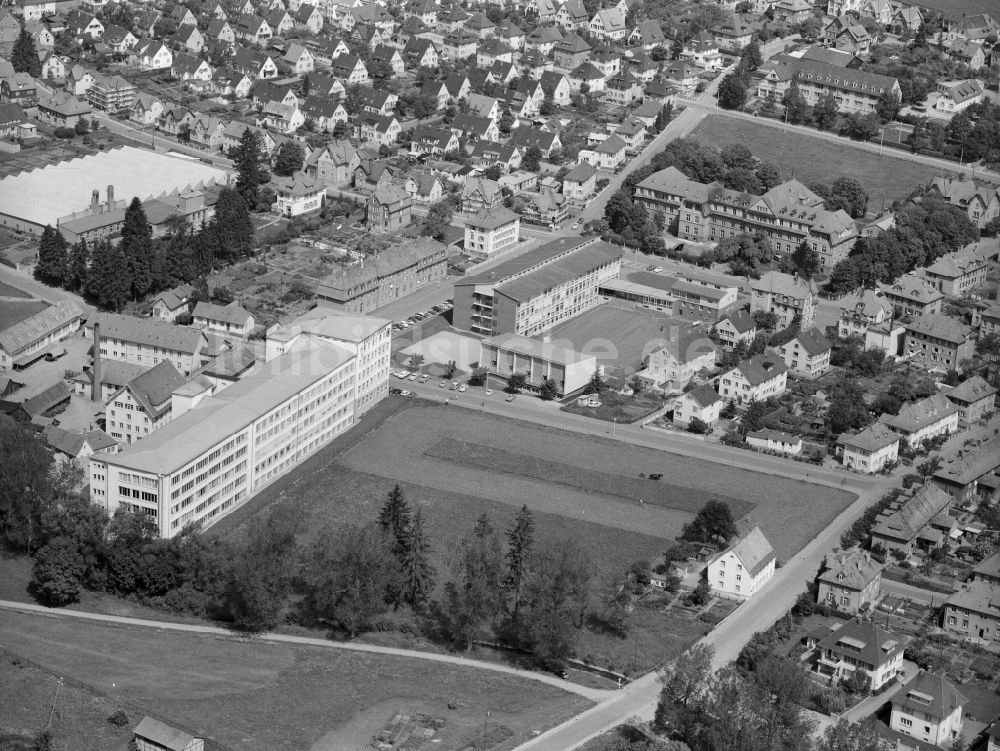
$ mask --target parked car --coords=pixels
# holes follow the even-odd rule
[[[516,395],[514,394],[510,394],[505,397],[505,401],[508,402],[512,402],[516,399]]]
[[[389,390],[389,394],[392,395],[398,395],[402,393],[402,390],[398,388],[394,387],[390,387]]]
[[[448,384],[443,380],[439,382],[439,387],[442,388],[446,388]]]
[[[461,392],[465,392],[468,390],[468,386],[465,384],[461,384],[458,389]]]
[[[419,376],[415,373],[411,373],[407,378],[407,380],[412,381],[416,381],[418,377]]]
[[[493,393],[492,389],[487,388],[484,393],[488,396],[492,395]]]
[[[413,392],[406,390],[402,390],[400,393],[401,396],[406,397],[411,397],[414,395]]]

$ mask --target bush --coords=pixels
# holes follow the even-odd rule
[[[106,719],[109,723],[117,727],[124,727],[130,725],[130,719],[127,713],[123,709],[118,709]]]
[[[690,422],[687,427],[687,431],[694,434],[704,434],[708,432],[710,428],[709,428],[708,424],[699,418],[695,417]]]
[[[56,138],[68,140],[73,139],[77,134],[73,128],[61,127],[56,127],[53,134]]]

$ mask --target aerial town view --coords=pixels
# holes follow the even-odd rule
[[[1000,751],[1000,0],[0,0],[0,751]]]

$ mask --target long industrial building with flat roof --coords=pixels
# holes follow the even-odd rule
[[[620,277],[622,250],[598,238],[580,237],[564,237],[499,264],[491,269],[455,282],[453,324],[457,328],[488,336],[507,333],[529,336],[540,333],[599,304],[598,288],[604,283]]]
[[[358,415],[387,393],[390,352],[390,321],[343,317],[326,310],[330,320],[320,322],[315,314],[301,323],[281,328],[266,346],[266,362],[226,388],[179,411],[164,426],[113,455],[93,455],[90,465],[90,499],[111,514],[120,507],[145,513],[155,521],[161,537],[172,537],[192,522],[210,526],[351,427]]]
[[[228,185],[230,178],[229,172],[196,159],[125,146],[6,177],[0,180],[0,222],[3,227],[39,235],[46,225],[57,226],[59,219],[82,212],[93,212],[95,191],[100,195],[109,194],[107,203],[97,204],[105,211],[119,210],[134,197],[144,200],[200,190],[212,185]]]

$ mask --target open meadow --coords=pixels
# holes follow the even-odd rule
[[[253,751],[364,751],[372,738],[395,714],[425,715],[428,724],[439,725],[432,747],[441,751],[462,751],[482,735],[484,712],[490,711],[490,739],[497,741],[493,751],[504,751],[528,739],[532,731],[547,728],[586,708],[588,700],[550,686],[513,676],[415,659],[316,648],[260,643],[252,640],[191,635],[0,612],[0,627],[7,649],[72,681],[53,727],[58,748],[125,751],[130,737],[106,722],[113,710],[124,707],[133,726],[147,712],[211,739],[205,750],[246,749]],[[0,729],[29,733],[44,727],[55,695],[56,677],[38,670],[23,671],[6,659],[0,662]]]
[[[949,170],[929,166],[893,156],[892,150],[887,148],[883,156],[854,147],[848,138],[832,142],[795,132],[781,132],[765,124],[713,114],[706,117],[691,133],[690,138],[716,148],[732,144],[745,144],[758,159],[776,164],[784,180],[795,178],[807,185],[817,183],[830,184],[839,177],[850,177],[859,180],[869,194],[869,210],[878,212],[883,203],[888,207],[893,201],[905,199],[919,184],[928,184],[938,174],[950,174]]]

